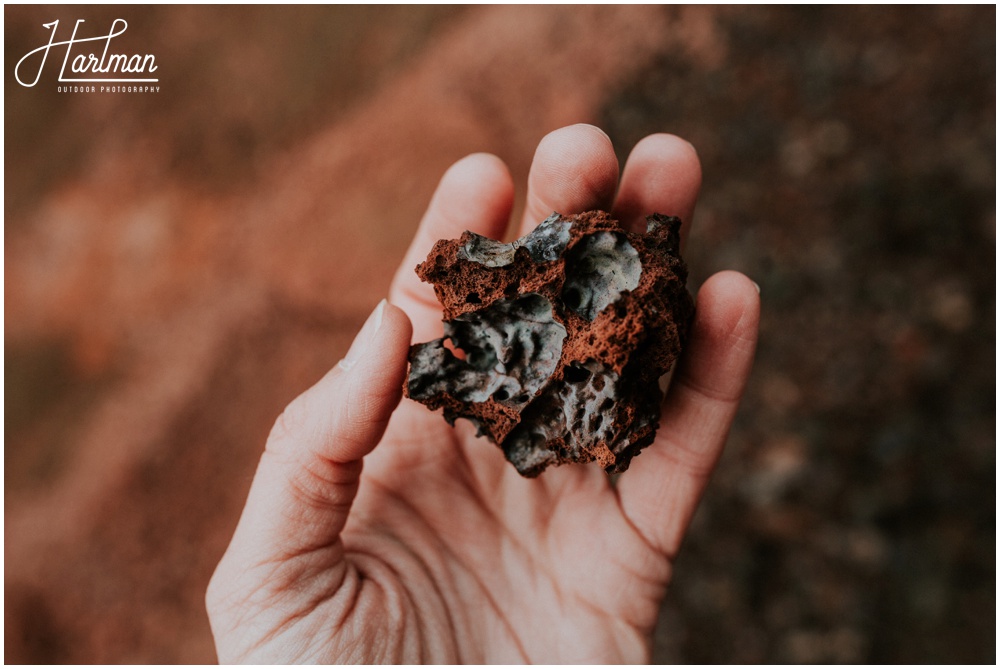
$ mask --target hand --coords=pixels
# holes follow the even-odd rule
[[[236,532],[210,583],[206,602],[220,660],[261,662],[632,663],[650,659],[652,633],[681,540],[726,438],[753,359],[759,315],[759,295],[748,278],[730,271],[715,275],[700,289],[691,337],[667,395],[655,443],[642,452],[615,486],[597,465],[570,465],[549,469],[536,479],[522,479],[496,446],[478,438],[464,420],[451,429],[439,415],[410,400],[400,401],[409,343],[442,336],[441,311],[430,285],[420,283],[413,271],[438,238],[456,238],[465,228],[501,239],[512,211],[513,187],[505,166],[495,157],[477,153],[458,162],[443,177],[385,302],[369,318],[343,361],[284,411],[269,437]],[[522,234],[553,211],[569,214],[608,208],[624,223],[637,225],[645,214],[657,212],[691,219],[700,182],[700,166],[692,146],[670,135],[648,136],[633,149],[618,186],[618,166],[610,141],[599,129],[580,125],[554,131],[540,142],[531,170]]]

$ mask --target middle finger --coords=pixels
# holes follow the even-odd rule
[[[542,139],[536,151],[529,173],[526,205],[518,236],[524,236],[554,211],[568,216],[593,209],[609,209],[614,199],[619,177],[618,163],[611,141],[603,131],[592,125],[578,124],[551,132]]]

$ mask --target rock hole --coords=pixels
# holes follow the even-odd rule
[[[465,360],[467,356],[465,351],[460,347],[450,338],[445,338],[443,341],[443,346],[447,349],[457,358],[461,360]]]
[[[569,365],[564,370],[564,378],[567,383],[578,383],[585,382],[590,376],[590,372],[587,370],[577,366]]]
[[[567,288],[563,295],[563,301],[568,308],[574,311],[579,309],[581,302],[581,294],[579,290],[575,288]]]
[[[515,402],[522,404],[526,403],[530,400],[530,396],[527,394],[520,394],[515,400]]]
[[[481,304],[482,300],[477,292],[475,292],[468,294],[465,301],[469,304]]]
[[[510,395],[508,391],[504,388],[500,388],[493,394],[493,398],[498,401],[504,401],[508,399]]]

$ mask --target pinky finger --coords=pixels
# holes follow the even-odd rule
[[[676,554],[707,482],[721,453],[749,375],[756,347],[759,319],[759,295],[753,283],[742,274],[727,271],[712,276],[699,291],[697,308],[688,346],[675,374],[662,411],[660,428],[655,441],[641,456],[636,466],[622,477],[618,488],[624,514],[652,546],[670,558]]]

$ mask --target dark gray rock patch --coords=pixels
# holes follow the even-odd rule
[[[552,306],[548,299],[538,294],[530,293],[514,299],[497,301],[487,308],[461,315],[445,324],[445,337],[414,347],[408,384],[409,395],[414,399],[424,399],[447,392],[463,402],[484,402],[490,398],[502,403],[518,405],[527,403],[555,371],[566,335],[565,327],[553,319]],[[450,339],[454,346],[464,352],[465,358],[459,358],[444,345],[444,339]]]
[[[565,306],[592,322],[603,309],[615,302],[624,291],[634,290],[639,284],[642,266],[636,251],[622,234],[610,232],[598,232],[583,239],[567,255],[566,280],[562,295]]]

